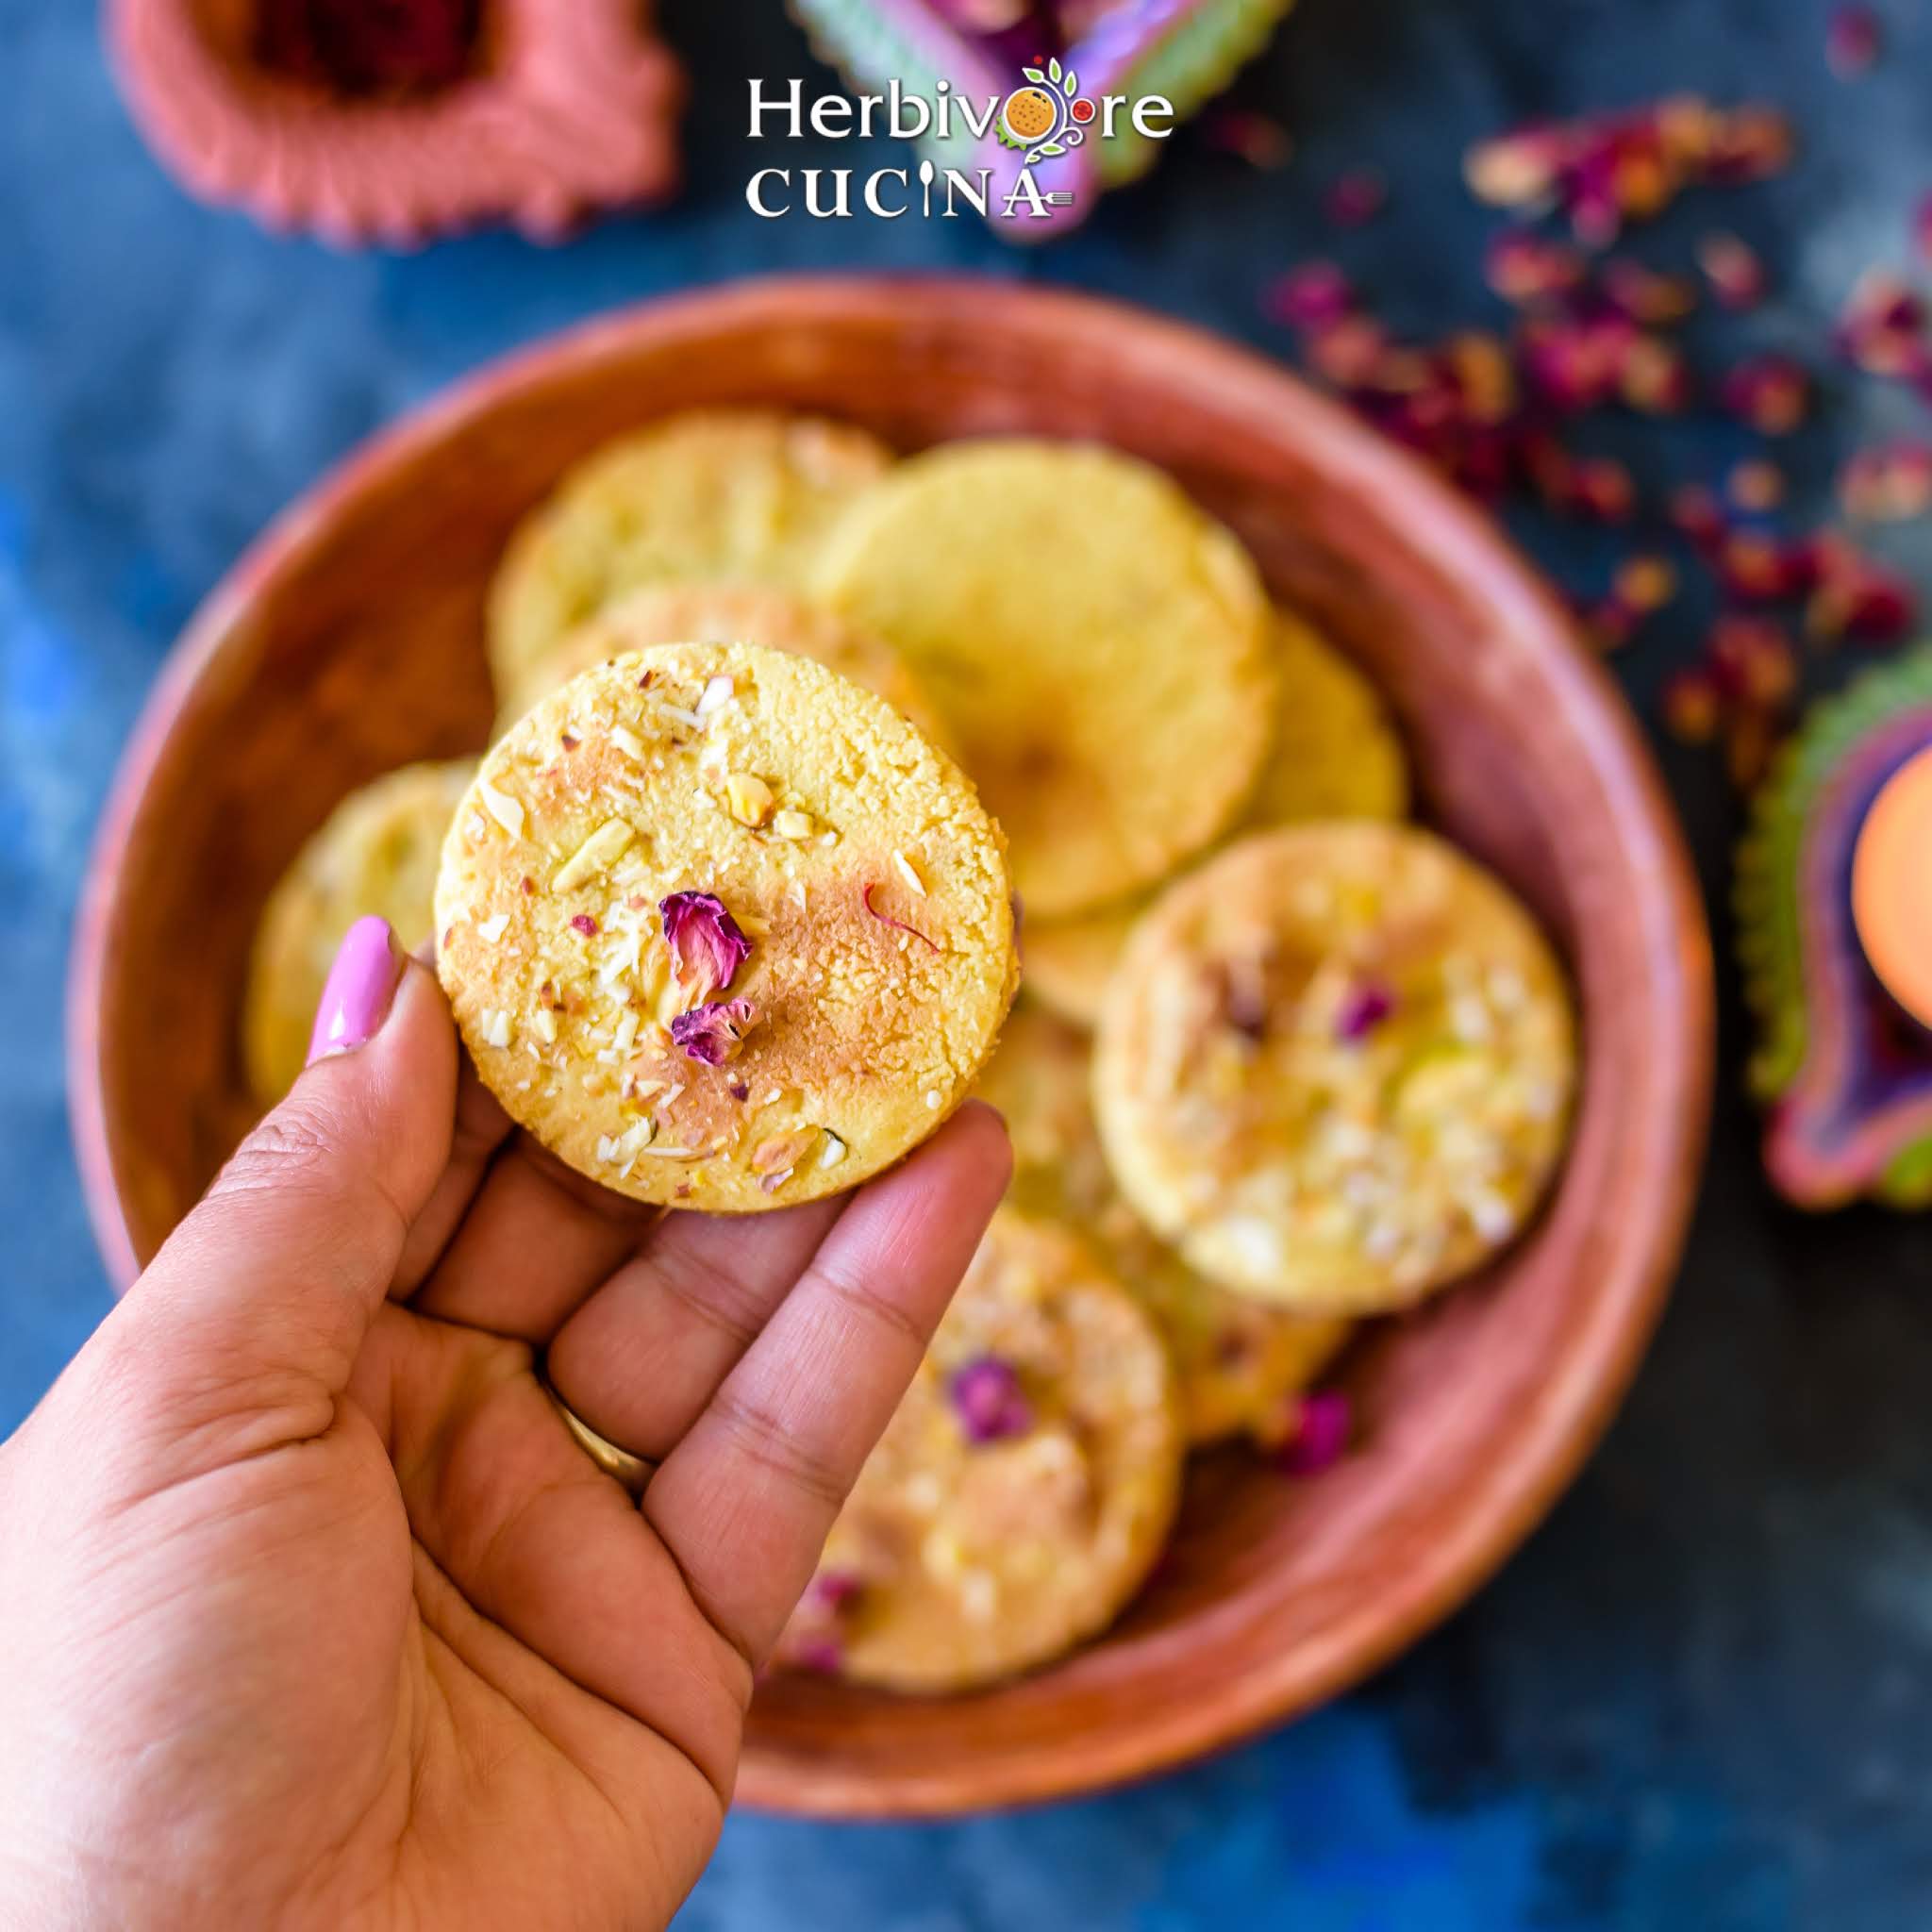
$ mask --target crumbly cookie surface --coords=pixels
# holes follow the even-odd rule
[[[680,413],[614,441],[569,472],[551,499],[532,512],[513,536],[492,588],[488,617],[488,650],[500,692],[515,692],[556,641],[627,591],[664,581],[724,581],[798,588],[827,529],[852,498],[891,465],[891,452],[863,430],[828,420],[752,409],[717,409]]]
[[[1008,1200],[1024,1213],[1068,1224],[1090,1241],[1108,1268],[1151,1313],[1174,1361],[1186,1432],[1191,1444],[1207,1444],[1241,1434],[1272,1444],[1293,1431],[1298,1397],[1341,1350],[1353,1325],[1344,1318],[1303,1315],[1268,1306],[1203,1278],[1146,1228],[1112,1183],[1093,1122],[1091,1099],[1091,1046],[1083,1034],[1024,1000],[1013,1013],[977,1089],[1007,1119],[1016,1161]]]
[[[1259,771],[1274,706],[1276,675],[1266,635],[1266,604],[1254,565],[1238,542],[1156,470],[1108,449],[1013,440],[948,444],[904,462],[855,505],[827,541],[815,585],[826,601],[899,648],[950,725],[963,759],[1012,841],[1015,873],[1029,917],[1064,916],[1133,891],[1209,843],[1240,812]]]
[[[1172,889],[1140,924],[1109,988],[1096,1041],[1094,1103],[1109,1163],[1129,1201],[1202,1274],[1280,1305],[1322,1312],[1369,1312],[1408,1305],[1464,1274],[1513,1237],[1533,1211],[1562,1151],[1574,1083],[1575,1052],[1570,994],[1555,957],[1527,913],[1491,875],[1434,836],[1414,828],[1355,822],[1284,829],[1242,840]]]
[[[525,684],[508,697],[498,727],[507,730],[531,705],[577,675],[627,651],[668,642],[749,642],[806,656],[880,695],[935,743],[946,747],[945,730],[929,700],[896,650],[831,612],[789,592],[754,585],[676,583],[633,592],[565,636],[536,663]]]
[[[1409,783],[1403,746],[1375,691],[1360,671],[1293,612],[1276,608],[1271,631],[1282,682],[1274,738],[1241,824],[1249,830],[1330,818],[1400,819],[1407,812]],[[1024,972],[1029,990],[1060,1017],[1091,1029],[1097,1022],[1108,981],[1119,961],[1135,922],[1152,902],[1152,892],[1071,918],[1035,921],[1024,933]]]
[[[746,644],[678,644],[632,653],[586,672],[537,705],[488,755],[448,833],[436,896],[440,974],[480,1075],[519,1123],[577,1170],[634,1198],[717,1211],[760,1211],[855,1186],[928,1136],[962,1100],[991,1047],[1017,981],[1010,886],[1003,841],[965,775],[881,699],[804,657]]]
[[[443,839],[475,769],[474,760],[412,764],[377,779],[346,797],[308,841],[267,900],[255,938],[243,1004],[242,1049],[250,1088],[265,1106],[281,1098],[303,1068],[317,1006],[337,948],[355,920],[373,913],[388,920],[405,949],[414,951],[432,936],[435,882]]]
[[[830,1534],[817,1573],[777,1649],[779,1659],[892,1689],[934,1694],[993,1683],[1046,1662],[1103,1629],[1139,1588],[1158,1553],[1177,1507],[1183,1447],[1167,1356],[1144,1312],[1072,1233],[1000,1211],[911,1385]]]

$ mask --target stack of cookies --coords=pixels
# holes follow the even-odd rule
[[[436,933],[441,972],[478,1073],[520,1123],[576,1168],[637,1198],[714,1212],[761,1211],[849,1187],[900,1158],[975,1090],[1004,1110],[1018,1157],[1012,1191],[910,1392],[837,1525],[780,1654],[791,1662],[909,1691],[957,1691],[1038,1666],[1103,1628],[1145,1579],[1174,1520],[1187,1452],[1233,1438],[1291,1443],[1310,1388],[1361,1319],[1402,1309],[1473,1272],[1531,1217],[1563,1150],[1575,1064],[1573,1009],[1561,969],[1532,920],[1498,882],[1442,841],[1404,822],[1409,787],[1399,740],[1361,674],[1266,591],[1244,548],[1159,472],[1108,450],[1014,439],[947,444],[904,460],[849,425],[740,410],[674,417],[591,458],[517,532],[491,591],[488,640],[503,727],[478,769],[413,767],[348,800],[306,849],[264,913],[244,1023],[249,1073],[267,1100],[292,1079],[331,944],[357,914],[382,911],[408,942]],[[1021,904],[1024,991],[1009,1020]]]

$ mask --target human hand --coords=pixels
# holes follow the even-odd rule
[[[699,1875],[728,1804],[752,1679],[804,1585],[836,1510],[899,1398],[1006,1183],[1008,1158],[996,1115],[970,1105],[907,1163],[853,1197],[738,1221],[651,1213],[577,1180],[521,1140],[466,1069],[437,981],[372,920],[346,941],[317,1022],[324,1057],[253,1135],[0,1457],[0,1925],[60,1927],[659,1927]],[[538,1351],[559,1395],[597,1432],[658,1465],[639,1505],[576,1444],[537,1376]]]

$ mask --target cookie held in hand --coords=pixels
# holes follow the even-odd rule
[[[883,700],[806,658],[744,644],[677,644],[632,653],[584,673],[541,702],[489,753],[450,831],[436,895],[440,974],[479,1074],[515,1120],[574,1168],[635,1199],[729,1213],[781,1207],[855,1186],[924,1141],[964,1099],[993,1043],[1017,981],[1011,891],[1002,837],[965,775]]]

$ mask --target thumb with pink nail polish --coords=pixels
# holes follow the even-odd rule
[[[306,1063],[309,1065],[331,1056],[350,1052],[364,1044],[377,1031],[388,1013],[406,963],[392,930],[386,920],[372,915],[358,919],[346,934],[337,953],[318,1006]]]

